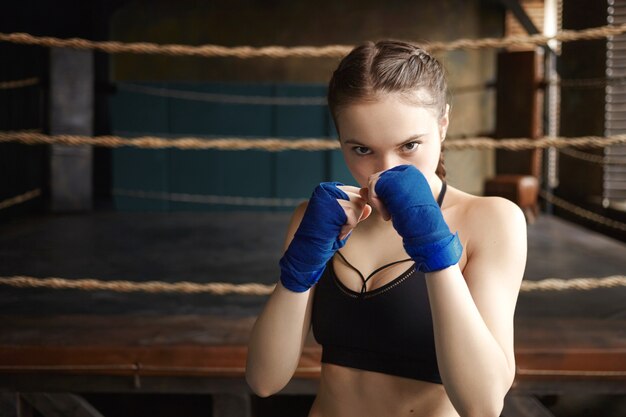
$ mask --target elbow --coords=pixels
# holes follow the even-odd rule
[[[487,384],[474,386],[475,389],[465,390],[461,396],[460,392],[450,398],[456,410],[461,417],[500,417],[504,407],[505,398],[513,383],[515,376],[514,365],[501,372],[495,372],[484,376],[484,379],[491,382]],[[490,368],[494,370],[498,368]]]
[[[267,398],[276,393],[270,390],[266,390],[264,387],[252,385],[253,384],[248,383],[249,386],[252,392],[257,396],[263,398]]]
[[[246,369],[246,373],[245,377],[248,385],[252,392],[259,397],[266,398],[275,394],[279,392],[285,385],[273,384],[268,379],[268,378],[253,374],[249,369]]]
[[[499,417],[503,409],[504,405],[503,400],[498,402],[494,402],[490,404],[480,404],[465,410],[459,410],[460,416],[465,417]]]
[[[263,382],[251,377],[246,373],[246,381],[249,387],[254,394],[260,397],[265,398],[270,396],[276,393],[263,384]]]
[[[456,409],[461,417],[500,417],[504,406],[504,401],[505,393],[495,392],[491,392],[491,395],[486,396],[479,400],[479,397],[475,397],[473,401],[466,403]]]

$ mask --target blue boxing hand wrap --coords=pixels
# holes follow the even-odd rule
[[[403,240],[404,249],[416,263],[416,268],[423,272],[430,272],[442,270],[459,262],[463,249],[457,234],[452,234],[442,215],[441,210],[433,196],[429,184],[424,176],[418,169],[411,165],[400,165],[383,172],[380,176],[375,186],[376,193],[388,210],[394,227]]]
[[[336,182],[326,182],[318,185],[314,190],[301,222],[287,250],[279,262],[281,270],[280,280],[284,287],[295,292],[303,292],[307,290],[317,282],[322,274],[328,261],[338,249],[344,246],[347,239],[339,240],[339,235],[343,226],[348,219],[337,199],[349,200],[348,195],[337,187],[344,184]]]

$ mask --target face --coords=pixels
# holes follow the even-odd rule
[[[348,168],[361,187],[366,187],[370,175],[404,164],[413,165],[420,170],[431,183],[437,178],[435,172],[438,165],[442,144],[448,125],[448,107],[444,117],[440,119],[433,109],[409,103],[396,94],[385,94],[378,101],[352,104],[342,109],[338,115],[338,124],[341,147]]]

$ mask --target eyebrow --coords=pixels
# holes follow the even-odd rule
[[[414,141],[421,138],[421,137],[426,136],[425,132],[424,134],[416,134],[411,136],[400,143],[396,146],[401,146]],[[360,142],[359,142],[355,139],[348,139],[343,143],[348,144],[353,144],[363,146],[367,146]]]

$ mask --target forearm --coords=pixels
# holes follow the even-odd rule
[[[503,349],[493,336],[480,314],[458,265],[454,265],[443,270],[426,274],[426,279],[433,320],[436,349],[440,373],[446,390],[451,401],[461,416],[482,416],[499,415],[504,397],[511,385],[514,374],[514,365],[509,363]]]
[[[296,369],[300,358],[302,346],[308,332],[308,325],[305,324],[308,304],[310,299],[310,291],[298,293],[287,290],[279,282],[258,318],[252,330],[249,342],[246,369],[246,378],[251,388],[260,396],[268,396],[280,390],[288,383]]]

